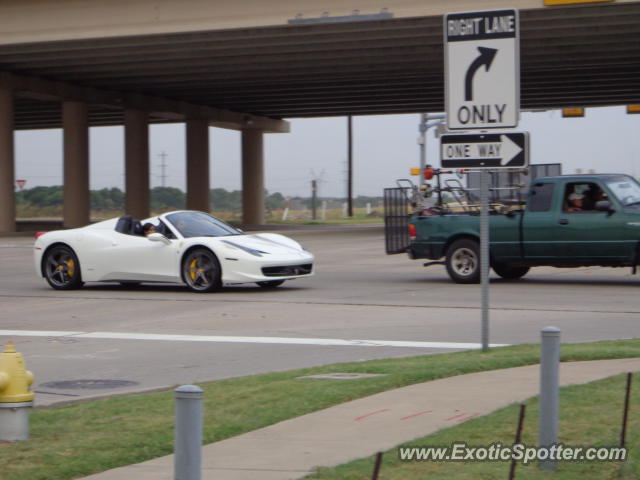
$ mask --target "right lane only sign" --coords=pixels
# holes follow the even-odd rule
[[[441,168],[523,168],[529,165],[529,141],[527,132],[511,132],[509,133],[465,134],[449,134],[441,136]]]
[[[455,13],[446,14],[444,22],[445,66],[445,102],[447,125],[450,130],[459,130],[499,128],[509,128],[517,126],[519,120],[520,98],[519,57],[519,22],[518,11],[514,9],[492,11]]]

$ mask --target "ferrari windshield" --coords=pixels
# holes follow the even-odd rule
[[[622,202],[623,206],[640,205],[640,185],[636,180],[631,177],[625,175],[610,178],[605,181],[607,185],[615,196]]]
[[[229,225],[213,217],[201,212],[178,212],[166,215],[166,218],[179,232],[182,236],[186,238],[202,236],[214,237],[234,235],[239,235],[242,233]]]

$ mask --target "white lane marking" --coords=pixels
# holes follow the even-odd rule
[[[67,337],[93,339],[131,340],[174,341],[197,342],[244,343],[277,344],[302,345],[335,346],[391,347],[413,348],[456,349],[478,349],[483,347],[478,343],[442,342],[429,342],[382,340],[333,339],[327,338],[259,337],[194,335],[105,332],[48,331],[12,330],[0,330],[0,336],[55,337]],[[501,344],[490,344],[491,347],[508,346]]]
[[[72,331],[35,331],[25,330],[27,331],[19,330],[0,330],[0,336],[18,336],[41,337],[69,337],[86,333],[80,331],[76,332]]]

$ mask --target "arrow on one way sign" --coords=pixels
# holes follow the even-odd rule
[[[467,134],[442,135],[441,140],[441,164],[443,168],[520,168],[528,166],[528,133],[524,132],[517,133]]]

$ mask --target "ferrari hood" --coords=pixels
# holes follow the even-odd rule
[[[264,234],[239,235],[220,237],[220,241],[228,245],[233,247],[234,245],[248,249],[257,250],[255,251],[271,254],[290,254],[296,252],[301,252],[304,250],[300,244],[293,240],[282,235],[266,233]]]

